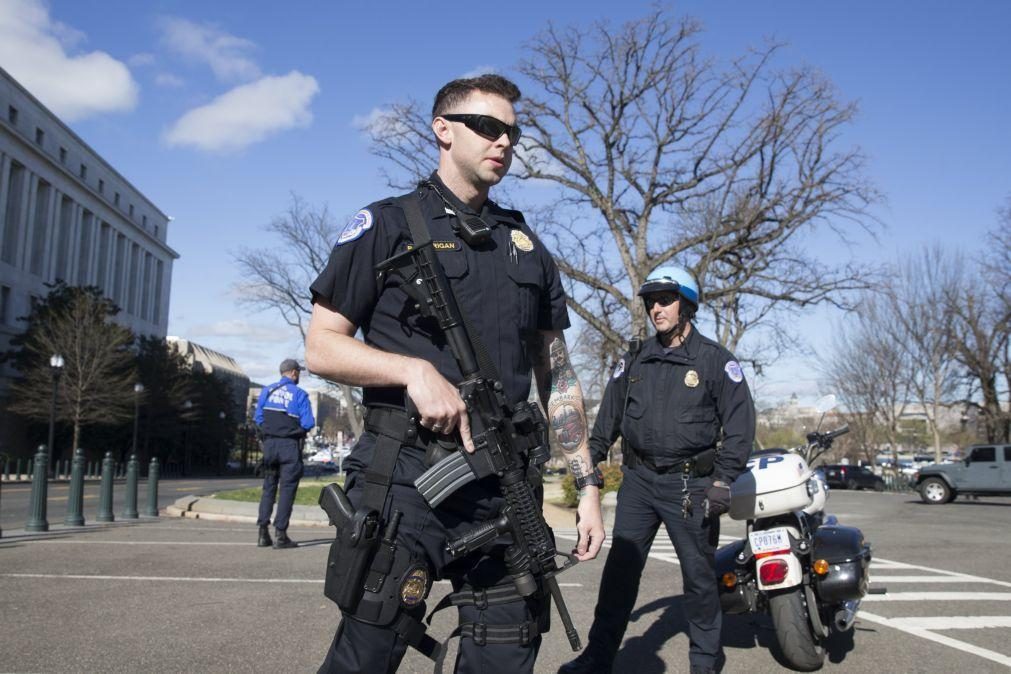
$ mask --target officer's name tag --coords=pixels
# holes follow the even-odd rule
[[[438,251],[458,250],[460,249],[460,245],[458,241],[433,241],[432,244],[433,248]],[[407,250],[414,250],[414,245],[412,244],[407,244]]]

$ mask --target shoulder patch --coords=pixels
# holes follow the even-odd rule
[[[611,378],[615,379],[619,378],[624,372],[625,368],[625,359],[623,358],[618,361],[615,367]]]
[[[744,378],[743,372],[741,366],[737,361],[732,360],[727,362],[724,369],[729,379],[736,383],[740,383]]]
[[[374,222],[373,216],[370,210],[366,208],[359,211],[351,218],[338,238],[336,245],[341,245],[355,240],[360,237],[373,226]]]

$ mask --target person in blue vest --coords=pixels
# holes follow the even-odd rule
[[[304,367],[292,359],[285,359],[280,365],[281,380],[263,388],[253,417],[263,436],[264,481],[257,522],[259,529],[258,546],[279,549],[294,548],[298,545],[287,536],[287,529],[298,484],[303,473],[302,451],[305,435],[316,425],[307,393],[297,385]],[[270,519],[278,486],[277,511],[274,520],[276,539],[272,541],[269,532]]]

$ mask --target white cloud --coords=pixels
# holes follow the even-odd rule
[[[478,77],[482,75],[497,73],[497,69],[493,66],[487,65],[481,65],[483,66],[478,66],[460,76],[463,79],[469,79]]]
[[[134,54],[127,58],[127,63],[132,67],[137,68],[152,65],[155,63],[156,59],[154,54],[146,52]]]
[[[260,75],[260,69],[248,54],[256,49],[256,45],[251,41],[231,35],[212,25],[196,23],[183,18],[165,17],[160,22],[162,33],[162,43],[171,50],[192,61],[208,65],[220,81],[241,81],[257,79]]]
[[[240,338],[246,341],[254,341],[264,343],[287,343],[298,336],[297,330],[286,325],[273,327],[251,323],[240,319],[230,319],[207,324],[194,325],[187,333],[195,339],[206,337]],[[236,353],[233,348],[230,354]]]
[[[183,79],[170,73],[159,73],[155,78],[155,84],[160,87],[167,88],[177,88],[182,87],[185,83]]]
[[[352,119],[352,126],[360,131],[366,132],[379,137],[401,134],[409,131],[409,127],[393,109],[374,108],[366,115],[355,115]]]
[[[51,19],[48,9],[40,0],[1,0],[0,5],[0,64],[56,114],[68,121],[103,113],[132,110],[137,104],[139,88],[126,65],[105,52],[95,51],[75,55],[67,52],[86,39],[83,33]]]
[[[200,150],[215,152],[237,151],[281,131],[311,125],[312,115],[309,107],[313,98],[320,91],[316,79],[295,70],[284,76],[268,76],[251,83],[238,86],[215,99],[210,103],[187,112],[167,131],[165,139],[169,145],[193,147]]]

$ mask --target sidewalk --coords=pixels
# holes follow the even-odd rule
[[[258,503],[234,501],[209,497],[190,496],[182,497],[164,510],[170,516],[219,521],[246,523],[255,523],[258,515]],[[571,529],[575,527],[575,510],[553,503],[561,500],[562,493],[560,481],[545,482],[545,501],[543,509],[545,519],[548,525],[555,529]],[[315,505],[294,505],[291,519],[291,526],[300,527],[329,527],[329,521],[321,508]],[[609,512],[613,513],[613,507],[609,508],[609,502],[614,501],[610,493],[604,500],[605,520],[605,527],[613,523],[613,514],[608,518]]]

